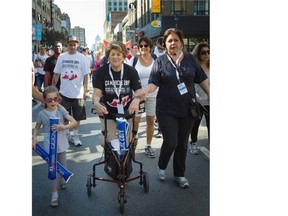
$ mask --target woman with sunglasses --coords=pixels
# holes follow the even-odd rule
[[[155,60],[149,80],[149,84],[146,88],[142,90],[141,94],[137,94],[137,96],[145,96],[159,88],[156,101],[156,115],[162,130],[163,142],[161,147],[157,170],[158,178],[163,181],[166,180],[166,176],[165,171],[168,165],[171,156],[173,155],[173,169],[175,182],[182,188],[189,188],[189,183],[185,176],[185,171],[188,141],[194,119],[196,118],[194,110],[195,103],[192,103],[192,94],[195,95],[194,83],[198,83],[208,96],[209,98],[209,88],[207,76],[191,54],[186,53],[184,47],[183,32],[174,28],[170,28],[165,31],[163,37],[163,41],[166,53]]]
[[[140,53],[139,57],[134,55],[130,60],[128,64],[129,64],[135,68],[138,72],[141,82],[142,88],[148,87],[148,82],[149,78],[154,62],[157,56],[152,53],[153,44],[151,39],[147,37],[141,37],[138,42],[139,51]],[[150,158],[155,158],[155,152],[151,146],[152,140],[154,133],[154,127],[156,103],[156,99],[157,91],[148,94],[144,104],[146,116],[146,140],[145,151],[146,155]],[[141,122],[141,114],[137,114],[135,118],[135,130],[138,131],[140,120]]]
[[[208,82],[210,82],[210,49],[208,44],[203,42],[201,42],[196,45],[192,52],[192,54],[200,65],[206,74],[208,78]],[[204,107],[207,111],[208,112],[204,114],[205,116],[206,123],[208,134],[208,141],[210,137],[210,121],[209,116],[210,108],[209,101],[206,94],[205,93],[200,86],[196,84],[195,86],[197,99]],[[197,143],[198,139],[198,133],[199,127],[204,113],[200,113],[199,118],[196,118],[191,131],[191,139],[190,143],[189,148],[190,153],[195,155],[199,154],[199,148]]]
[[[44,148],[48,154],[49,153],[50,137],[50,117],[59,117],[59,124],[51,126],[57,131],[58,131],[57,136],[57,161],[67,168],[66,151],[69,147],[66,129],[67,130],[77,127],[77,123],[75,119],[71,116],[65,108],[59,104],[61,100],[61,98],[57,88],[54,86],[49,86],[44,89],[43,96],[45,103],[45,109],[40,111],[38,114],[34,130],[32,142],[33,147],[35,150],[35,146],[38,142],[37,137],[41,126],[43,126],[44,138]],[[66,185],[65,179],[59,177],[53,180],[52,179],[52,184],[51,188],[52,194],[50,204],[53,208],[58,206],[58,191],[57,187],[59,178],[60,178],[60,183],[61,189],[65,189]],[[64,121],[68,121],[69,123],[65,125]]]

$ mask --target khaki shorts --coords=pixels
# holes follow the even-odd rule
[[[146,116],[155,116],[156,114],[156,97],[147,97],[144,105],[145,106],[145,110]],[[138,114],[135,116],[140,117],[141,117],[141,114]]]

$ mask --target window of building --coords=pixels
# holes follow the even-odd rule
[[[175,1],[170,1],[171,15],[186,15],[187,7],[187,1],[183,0],[173,0]]]
[[[195,1],[194,8],[194,15],[209,15],[209,0],[197,0],[199,1]]]
[[[122,6],[122,2],[119,2],[119,6]]]
[[[113,5],[116,6],[117,6],[117,2],[113,2]]]
[[[119,7],[119,11],[124,11],[122,7]]]
[[[117,7],[115,7],[114,6],[113,11],[117,11]]]
[[[112,4],[111,2],[110,2],[108,2],[108,6],[110,6],[111,8]]]

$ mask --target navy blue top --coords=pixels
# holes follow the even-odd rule
[[[178,89],[177,85],[180,83],[176,77],[176,73],[178,73],[175,68],[169,60],[166,54],[157,58],[154,63],[150,76],[148,83],[152,83],[160,88],[157,95],[156,110],[156,115],[159,116],[167,115],[177,117],[187,117],[192,115],[189,110],[191,97],[190,97],[188,92],[185,94],[181,95]],[[194,96],[195,92],[194,83],[198,84],[204,81],[207,77],[204,71],[191,54],[185,54],[180,64],[183,74],[183,79],[186,85],[190,90]]]

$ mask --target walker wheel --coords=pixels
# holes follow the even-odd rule
[[[120,201],[119,199],[120,205],[120,213],[123,214],[124,212],[124,204],[125,202],[123,194],[121,197],[120,195]]]
[[[92,185],[91,180],[91,174],[89,174],[87,178],[87,182],[86,186],[87,188],[87,192],[88,196],[91,196],[91,189]]]
[[[143,172],[143,181],[144,191],[146,194],[149,190],[149,182],[148,173],[147,172]]]

